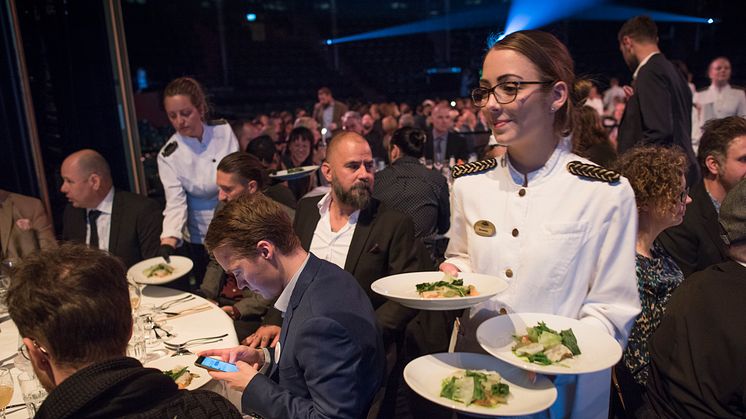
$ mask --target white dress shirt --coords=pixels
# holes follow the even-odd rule
[[[614,337],[624,346],[633,323],[640,310],[635,268],[635,246],[637,226],[637,213],[634,194],[626,178],[615,184],[585,179],[571,174],[565,166],[572,160],[588,161],[571,153],[569,141],[564,138],[543,167],[524,176],[511,167],[507,154],[503,156],[496,168],[484,173],[456,178],[452,193],[452,220],[445,260],[463,271],[493,275],[503,279],[510,285],[507,289],[486,302],[471,308],[462,322],[462,333],[457,344],[458,350],[482,352],[474,336],[480,323],[503,310],[508,313],[548,313],[579,319]],[[554,382],[573,418],[605,418],[607,414],[610,372],[606,370],[599,373],[560,377]],[[473,226],[479,220],[487,220],[495,226],[496,232],[491,238],[477,235]],[[552,417],[564,417],[562,402],[552,407]],[[578,398],[569,401],[572,386],[576,386]]]
[[[313,235],[309,251],[319,258],[327,261],[333,263],[343,269],[345,265],[346,259],[359,215],[359,209],[351,214],[346,225],[342,227],[339,231],[333,233],[330,222],[330,206],[332,198],[331,192],[325,195],[318,203],[320,218]]]
[[[702,126],[708,121],[714,119],[719,119],[731,116],[737,116],[746,117],[746,95],[743,90],[734,88],[729,84],[719,89],[715,85],[710,85],[708,89],[696,93],[693,98],[693,102],[699,106],[699,109],[694,108],[692,120],[692,138],[694,150],[697,151],[702,132]]]
[[[636,79],[639,72],[642,67],[648,62],[651,57],[655,55],[661,53],[658,51],[651,53],[642,60],[638,65],[636,69],[633,74],[633,80]]]
[[[96,208],[91,208],[86,210],[86,244],[90,244],[91,229],[88,220],[88,215],[91,210],[97,210],[101,212],[96,220],[98,239],[98,249],[109,251],[109,244],[111,225],[111,219],[113,200],[115,190],[113,186]]]
[[[238,142],[229,124],[214,125],[203,125],[204,131],[202,141],[175,133],[158,154],[157,160],[159,175],[164,187],[166,202],[161,238],[171,237],[197,244],[202,244],[218,200],[218,188],[216,184],[216,168],[221,159],[227,155],[238,150]],[[168,156],[163,156],[163,151],[174,141],[179,146]]]

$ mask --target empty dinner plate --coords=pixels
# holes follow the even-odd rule
[[[419,357],[412,361],[405,367],[403,375],[406,382],[412,390],[429,401],[452,409],[471,414],[493,416],[529,415],[546,409],[553,404],[557,397],[557,390],[548,378],[541,376],[536,376],[536,381],[532,383],[526,372],[498,360],[488,355],[471,353],[441,353]],[[509,385],[509,395],[506,403],[491,407],[485,407],[474,404],[468,405],[440,396],[442,380],[458,371],[467,370],[485,370],[495,372],[501,375],[501,382]]]
[[[612,367],[619,361],[622,355],[622,349],[618,342],[604,330],[576,319],[542,313],[517,313],[492,318],[485,321],[477,328],[477,339],[482,347],[489,353],[499,359],[522,369],[545,374],[580,374],[596,372]],[[514,336],[526,335],[526,328],[536,326],[540,322],[544,322],[546,326],[558,332],[571,328],[577,340],[577,345],[581,353],[569,359],[565,359],[557,363],[549,365],[542,365],[530,362],[523,358],[516,355],[512,350],[515,344]]]
[[[308,176],[320,167],[317,165],[311,165],[309,166],[305,166],[284,170],[280,170],[274,173],[269,174],[269,178],[284,180],[291,180],[300,178]]]
[[[463,280],[464,286],[473,285],[476,289],[477,295],[473,296],[438,298],[425,298],[420,296],[417,291],[416,285],[422,283],[444,281],[445,273],[437,271],[429,272],[418,272],[398,274],[382,278],[374,282],[370,287],[374,292],[403,305],[407,307],[424,310],[454,310],[467,308],[487,300],[508,287],[507,282],[500,278],[481,274],[460,272],[458,278]]]
[[[170,257],[170,263],[167,264],[163,257],[156,257],[144,260],[132,266],[127,272],[127,276],[136,282],[141,284],[156,285],[165,284],[175,280],[189,273],[193,266],[192,260],[186,257],[174,255]],[[148,277],[146,272],[153,267],[160,264],[165,264],[169,266],[173,269],[172,273],[161,276],[155,275]]]

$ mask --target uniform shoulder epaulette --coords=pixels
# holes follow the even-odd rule
[[[467,175],[480,173],[494,168],[497,166],[498,162],[496,158],[491,158],[489,159],[481,160],[473,162],[466,163],[454,166],[453,167],[451,172],[454,179],[463,176]]]
[[[746,90],[743,86],[731,85],[731,89],[732,88],[736,90],[740,90],[742,91]]]
[[[216,119],[208,121],[207,125],[213,126],[220,125],[228,124],[228,121],[224,119]]]
[[[567,164],[567,169],[571,174],[595,180],[597,180],[609,183],[614,183],[619,182],[621,176],[618,172],[596,165],[583,163],[579,161],[572,161]]]
[[[700,93],[706,91],[709,89],[709,86],[705,86],[707,87],[703,87],[695,90],[697,91],[695,92]]]
[[[173,141],[167,145],[163,150],[162,153],[163,157],[169,157],[178,147],[178,141]]]

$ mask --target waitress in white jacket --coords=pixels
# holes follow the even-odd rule
[[[568,136],[571,132],[574,108],[587,94],[590,83],[575,81],[573,62],[565,46],[552,35],[538,31],[523,31],[510,34],[492,47],[484,59],[482,80],[472,94],[474,105],[482,108],[497,143],[507,147],[506,154],[498,158],[454,167],[454,178],[450,240],[441,270],[451,273],[474,272],[498,276],[510,284],[507,289],[490,300],[471,309],[462,317],[457,350],[481,352],[475,333],[479,324],[488,318],[506,313],[541,312],[579,319],[614,337],[624,346],[634,320],[640,309],[635,276],[635,248],[637,217],[634,194],[627,180],[610,171],[595,167],[591,178],[579,176],[577,171],[590,162],[572,153]],[[557,376],[554,381],[559,391],[558,401],[548,410],[534,417],[608,418],[610,370],[594,374]]]
[[[208,108],[204,91],[197,81],[188,77],[181,77],[170,82],[164,91],[164,108],[170,121],[176,132],[166,143],[159,153],[157,159],[159,175],[164,187],[166,202],[161,239],[161,255],[167,257],[175,253],[177,248],[183,245],[184,251],[194,262],[193,272],[199,288],[209,258],[202,243],[218,201],[218,188],[215,181],[217,165],[224,156],[238,150],[238,142],[229,125],[224,120],[209,124],[205,122]]]

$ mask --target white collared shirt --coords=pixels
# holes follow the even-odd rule
[[[202,141],[175,133],[159,152],[157,159],[159,176],[164,187],[166,202],[161,238],[171,237],[197,244],[202,244],[218,201],[218,188],[215,182],[217,166],[221,159],[227,155],[238,150],[238,142],[229,124],[214,125],[203,125],[204,130]],[[174,142],[178,145],[169,156],[164,156],[163,151]]]
[[[88,221],[88,215],[91,210],[97,210],[101,212],[96,221],[98,237],[98,249],[109,251],[109,243],[111,227],[111,218],[114,194],[114,187],[111,188],[105,197],[96,208],[91,208],[86,210],[86,244],[90,244],[90,235],[91,237],[90,225]]]
[[[331,262],[343,269],[345,265],[346,259],[356,226],[360,211],[358,210],[351,214],[346,225],[342,227],[339,231],[333,233],[330,222],[330,207],[332,199],[331,191],[319,201],[318,206],[320,215],[320,219],[314,232],[309,251],[321,259]]]
[[[289,305],[291,297],[300,275],[310,258],[310,253],[309,253],[297,271],[292,276],[289,283],[284,289],[276,301],[274,307],[283,313],[283,317]],[[274,353],[274,362],[279,363],[281,352],[281,343],[278,341]]]
[[[656,51],[651,53],[642,60],[637,67],[634,73],[633,74],[633,80],[636,79],[638,74],[640,70],[649,60],[653,55],[661,53],[659,52],[661,51]]]

